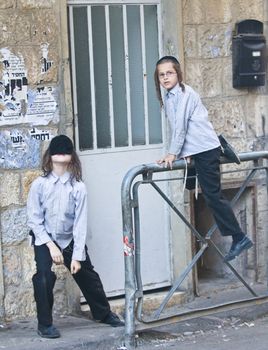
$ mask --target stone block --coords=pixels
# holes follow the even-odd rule
[[[53,44],[57,45],[59,41],[59,34],[60,30],[59,25],[59,18],[54,15],[56,14],[49,10],[43,9],[45,10],[40,10],[32,12],[32,16],[31,35],[32,43],[39,45],[42,43],[46,43]]]
[[[263,0],[238,0],[233,3],[232,8],[232,13],[234,19],[235,17],[236,21],[238,21],[252,18],[257,20],[264,21],[265,15],[265,1]]]
[[[32,246],[29,246],[25,241],[20,247],[21,262],[22,280],[25,288],[27,284],[30,289],[32,286],[32,277],[36,271],[36,266],[34,258],[34,250]]]
[[[202,0],[193,0],[189,1],[185,1],[184,3],[183,14],[183,20],[185,24],[199,24],[204,23],[205,19],[205,8],[203,4]]]
[[[185,73],[186,77],[185,81],[200,94],[201,97],[211,97],[220,96],[222,92],[222,63],[220,59],[214,60],[188,60],[186,63],[186,69]]]
[[[59,38],[59,19],[55,12],[51,9],[45,9],[41,9],[28,11],[22,9],[14,11],[7,10],[5,11],[1,11],[0,16],[1,29],[0,34],[0,44],[3,45],[10,46],[19,43],[19,45],[31,43],[35,45],[39,45],[43,43],[53,43],[58,44]],[[43,1],[42,3],[47,3]]]
[[[17,4],[18,8],[28,9],[41,8],[52,8],[52,7],[55,3],[56,0],[21,0],[17,0]]]
[[[57,83],[58,79],[59,60],[59,56],[58,51],[55,47],[50,47],[47,43],[48,49],[47,56],[47,60],[49,60],[51,67],[47,71],[43,72],[43,67],[44,63],[43,62],[41,45],[36,46],[32,46],[29,51],[29,47],[23,46],[25,47],[21,46],[16,49],[12,49],[12,52],[16,55],[20,54],[24,58],[25,67],[27,71],[27,78],[29,86],[36,85],[42,83]]]
[[[268,223],[268,212],[267,193],[266,184],[264,181],[261,185],[257,185],[256,190],[257,205],[256,212],[257,210],[256,225],[256,244],[258,248],[258,274],[259,272],[258,279],[259,281],[263,281],[266,279],[267,253],[266,246],[267,238],[266,230]]]
[[[38,176],[42,174],[42,172],[40,171],[27,171],[27,172],[23,174],[21,179],[22,193],[22,199],[24,205],[26,203],[29,190],[32,183]]]
[[[205,7],[204,5],[205,11],[205,17],[206,23],[226,23],[230,22],[232,18],[231,8],[232,2],[233,4],[232,0],[206,0]],[[202,0],[200,1],[204,4]]]
[[[189,1],[185,1],[185,5],[183,11],[184,24],[218,23],[226,23],[230,22],[232,17],[231,8],[232,0],[207,0],[204,5],[204,0],[193,0]]]
[[[268,2],[266,1],[264,1],[264,12],[263,10],[264,16],[264,21],[266,24],[267,26],[268,16]]]
[[[10,130],[6,129],[7,130],[0,130],[0,157],[1,167],[4,169],[14,169],[37,168],[40,163],[40,142],[30,136],[29,130],[15,129]]]
[[[7,247],[3,246],[2,251],[3,272],[4,274],[4,283],[6,287],[10,285],[15,286],[19,286],[22,282],[22,275],[21,262],[20,251],[19,246],[9,246]]]
[[[146,313],[153,313],[160,306],[166,295],[166,293],[164,292],[157,292],[150,294],[145,294],[143,297],[143,311]],[[183,303],[187,303],[187,296],[185,292],[183,291],[176,291],[173,295],[172,297],[167,304],[166,309],[171,308],[175,306],[180,307],[178,306],[185,304]],[[124,312],[125,302],[123,298],[122,299],[112,300],[110,302],[111,307],[112,311],[118,314],[124,315]],[[82,306],[82,311],[90,311],[89,307],[87,304]]]
[[[268,120],[268,100],[266,95],[249,95],[245,100],[245,114],[247,122],[247,134],[255,138],[265,137],[268,132],[268,128],[267,124]]]
[[[33,288],[25,287],[24,289],[23,282],[19,288],[15,286],[9,285],[5,290],[5,298],[4,303],[6,320],[9,321],[14,320],[20,318],[28,318],[36,314],[36,307],[33,294]]]
[[[65,281],[64,280],[66,279],[66,275],[70,274],[69,273],[68,269],[64,266],[66,265],[59,265],[53,264],[53,268],[52,268],[55,273],[56,273],[58,281],[59,280]]]
[[[73,107],[71,96],[70,92],[72,91],[68,90],[66,91],[65,92],[65,103],[66,103],[65,107],[65,111],[64,116],[62,119],[64,120],[64,124],[69,124],[70,126],[71,132],[73,133],[74,118]]]
[[[210,25],[206,24],[207,25],[202,25],[198,26],[197,32],[198,32],[197,36],[198,48],[198,57],[205,58],[214,58],[221,57],[230,56],[230,51],[232,35],[232,27],[229,23],[228,25],[224,24],[214,24]]]
[[[6,172],[2,174],[0,174],[0,196],[1,200],[0,205],[2,207],[4,207],[8,206],[12,204],[20,204],[20,177],[18,173]]]
[[[187,25],[185,25],[184,28],[184,52],[186,57],[197,57],[197,31],[195,26]]]
[[[70,314],[80,314],[81,312],[80,300],[81,298],[81,292],[70,273],[66,276],[65,285],[66,295],[68,308],[67,311]]]
[[[4,245],[9,245],[21,243],[23,241],[28,238],[28,234],[29,230],[27,226],[26,207],[20,208],[15,208],[3,211],[0,217],[2,237],[2,241]]]
[[[54,298],[55,300],[53,310],[54,313],[59,315],[63,315],[67,313],[68,305],[66,304],[68,304],[65,286],[65,280],[57,279],[54,289]]]
[[[15,8],[16,6],[16,0],[0,0],[0,9],[2,9]]]
[[[232,137],[246,137],[246,121],[244,115],[243,100],[240,98],[234,98],[230,99],[209,100],[206,100],[205,103],[209,113],[209,117],[213,124],[215,129],[218,134],[222,133],[225,135],[232,135]]]
[[[203,88],[202,90],[203,84],[203,79],[201,67],[201,63],[202,62],[197,59],[188,59],[185,63],[185,70],[183,73],[184,78],[184,82],[189,85],[195,90],[202,96],[203,94]]]
[[[30,30],[32,18],[31,14],[27,13],[19,13],[15,11],[10,12],[2,11],[0,14],[1,31],[0,32],[0,42],[1,46],[7,46],[9,47],[18,43],[22,44],[22,43],[26,44],[31,42]]]

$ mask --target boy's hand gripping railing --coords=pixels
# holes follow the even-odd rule
[[[122,208],[123,228],[124,253],[125,271],[125,344],[128,350],[135,346],[135,312],[136,298],[138,299],[137,312],[137,317],[140,322],[154,322],[158,320],[162,311],[171,297],[178,288],[207,248],[209,244],[223,260],[224,256],[210,238],[215,230],[217,225],[213,225],[204,237],[193,227],[169,199],[155,183],[152,179],[152,173],[171,171],[171,169],[162,167],[155,163],[138,166],[130,169],[123,179],[121,191]],[[138,186],[143,183],[150,183],[160,195],[190,229],[195,236],[202,244],[200,249],[180,276],[174,283],[169,292],[158,309],[149,320],[142,319],[142,301],[143,295],[140,265],[140,240],[139,217],[138,194]],[[256,172],[261,169],[266,169],[266,186],[268,189],[268,171],[266,166],[254,166],[244,181],[231,203],[232,206],[236,203]],[[268,158],[268,151],[261,152],[239,153],[239,157],[242,162],[251,161],[256,165],[259,160]],[[233,267],[230,263],[226,262],[225,263],[256,299],[257,295]],[[185,169],[185,163],[181,160],[177,160],[173,166],[173,170]],[[143,175],[143,181],[137,181],[133,186],[133,181],[139,175]],[[224,158],[222,158],[222,163],[230,163]],[[245,171],[249,169],[242,169],[239,171]]]

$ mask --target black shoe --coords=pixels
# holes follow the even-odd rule
[[[219,139],[221,144],[222,150],[223,155],[228,159],[233,162],[240,164],[240,159],[234,148],[230,145],[222,134],[218,136]]]
[[[100,322],[103,323],[104,323],[109,325],[113,327],[120,327],[124,326],[124,322],[122,322],[116,314],[110,311],[108,315]]]
[[[249,249],[253,246],[253,242],[247,237],[246,236],[240,241],[239,241],[236,243],[233,242],[231,246],[230,250],[226,256],[225,255],[224,261],[230,261],[234,259],[239,255],[245,250]]]
[[[60,333],[57,329],[57,328],[52,325],[48,326],[44,326],[40,324],[38,326],[38,333],[41,337],[46,338],[51,338],[51,339],[55,338],[59,338],[60,337]]]

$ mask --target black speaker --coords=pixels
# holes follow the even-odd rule
[[[263,34],[263,23],[256,20],[244,20],[236,24],[235,31],[232,41],[232,51],[233,73],[233,88],[245,87],[260,86],[265,85],[266,75],[266,61],[267,57],[266,50],[266,40]]]

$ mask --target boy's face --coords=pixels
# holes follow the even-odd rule
[[[72,156],[71,154],[56,154],[51,156],[52,163],[54,163],[69,164],[71,162]]]
[[[162,87],[168,90],[171,90],[178,82],[177,72],[175,70],[172,62],[164,62],[166,63],[159,64],[158,67],[158,76],[160,84]]]

